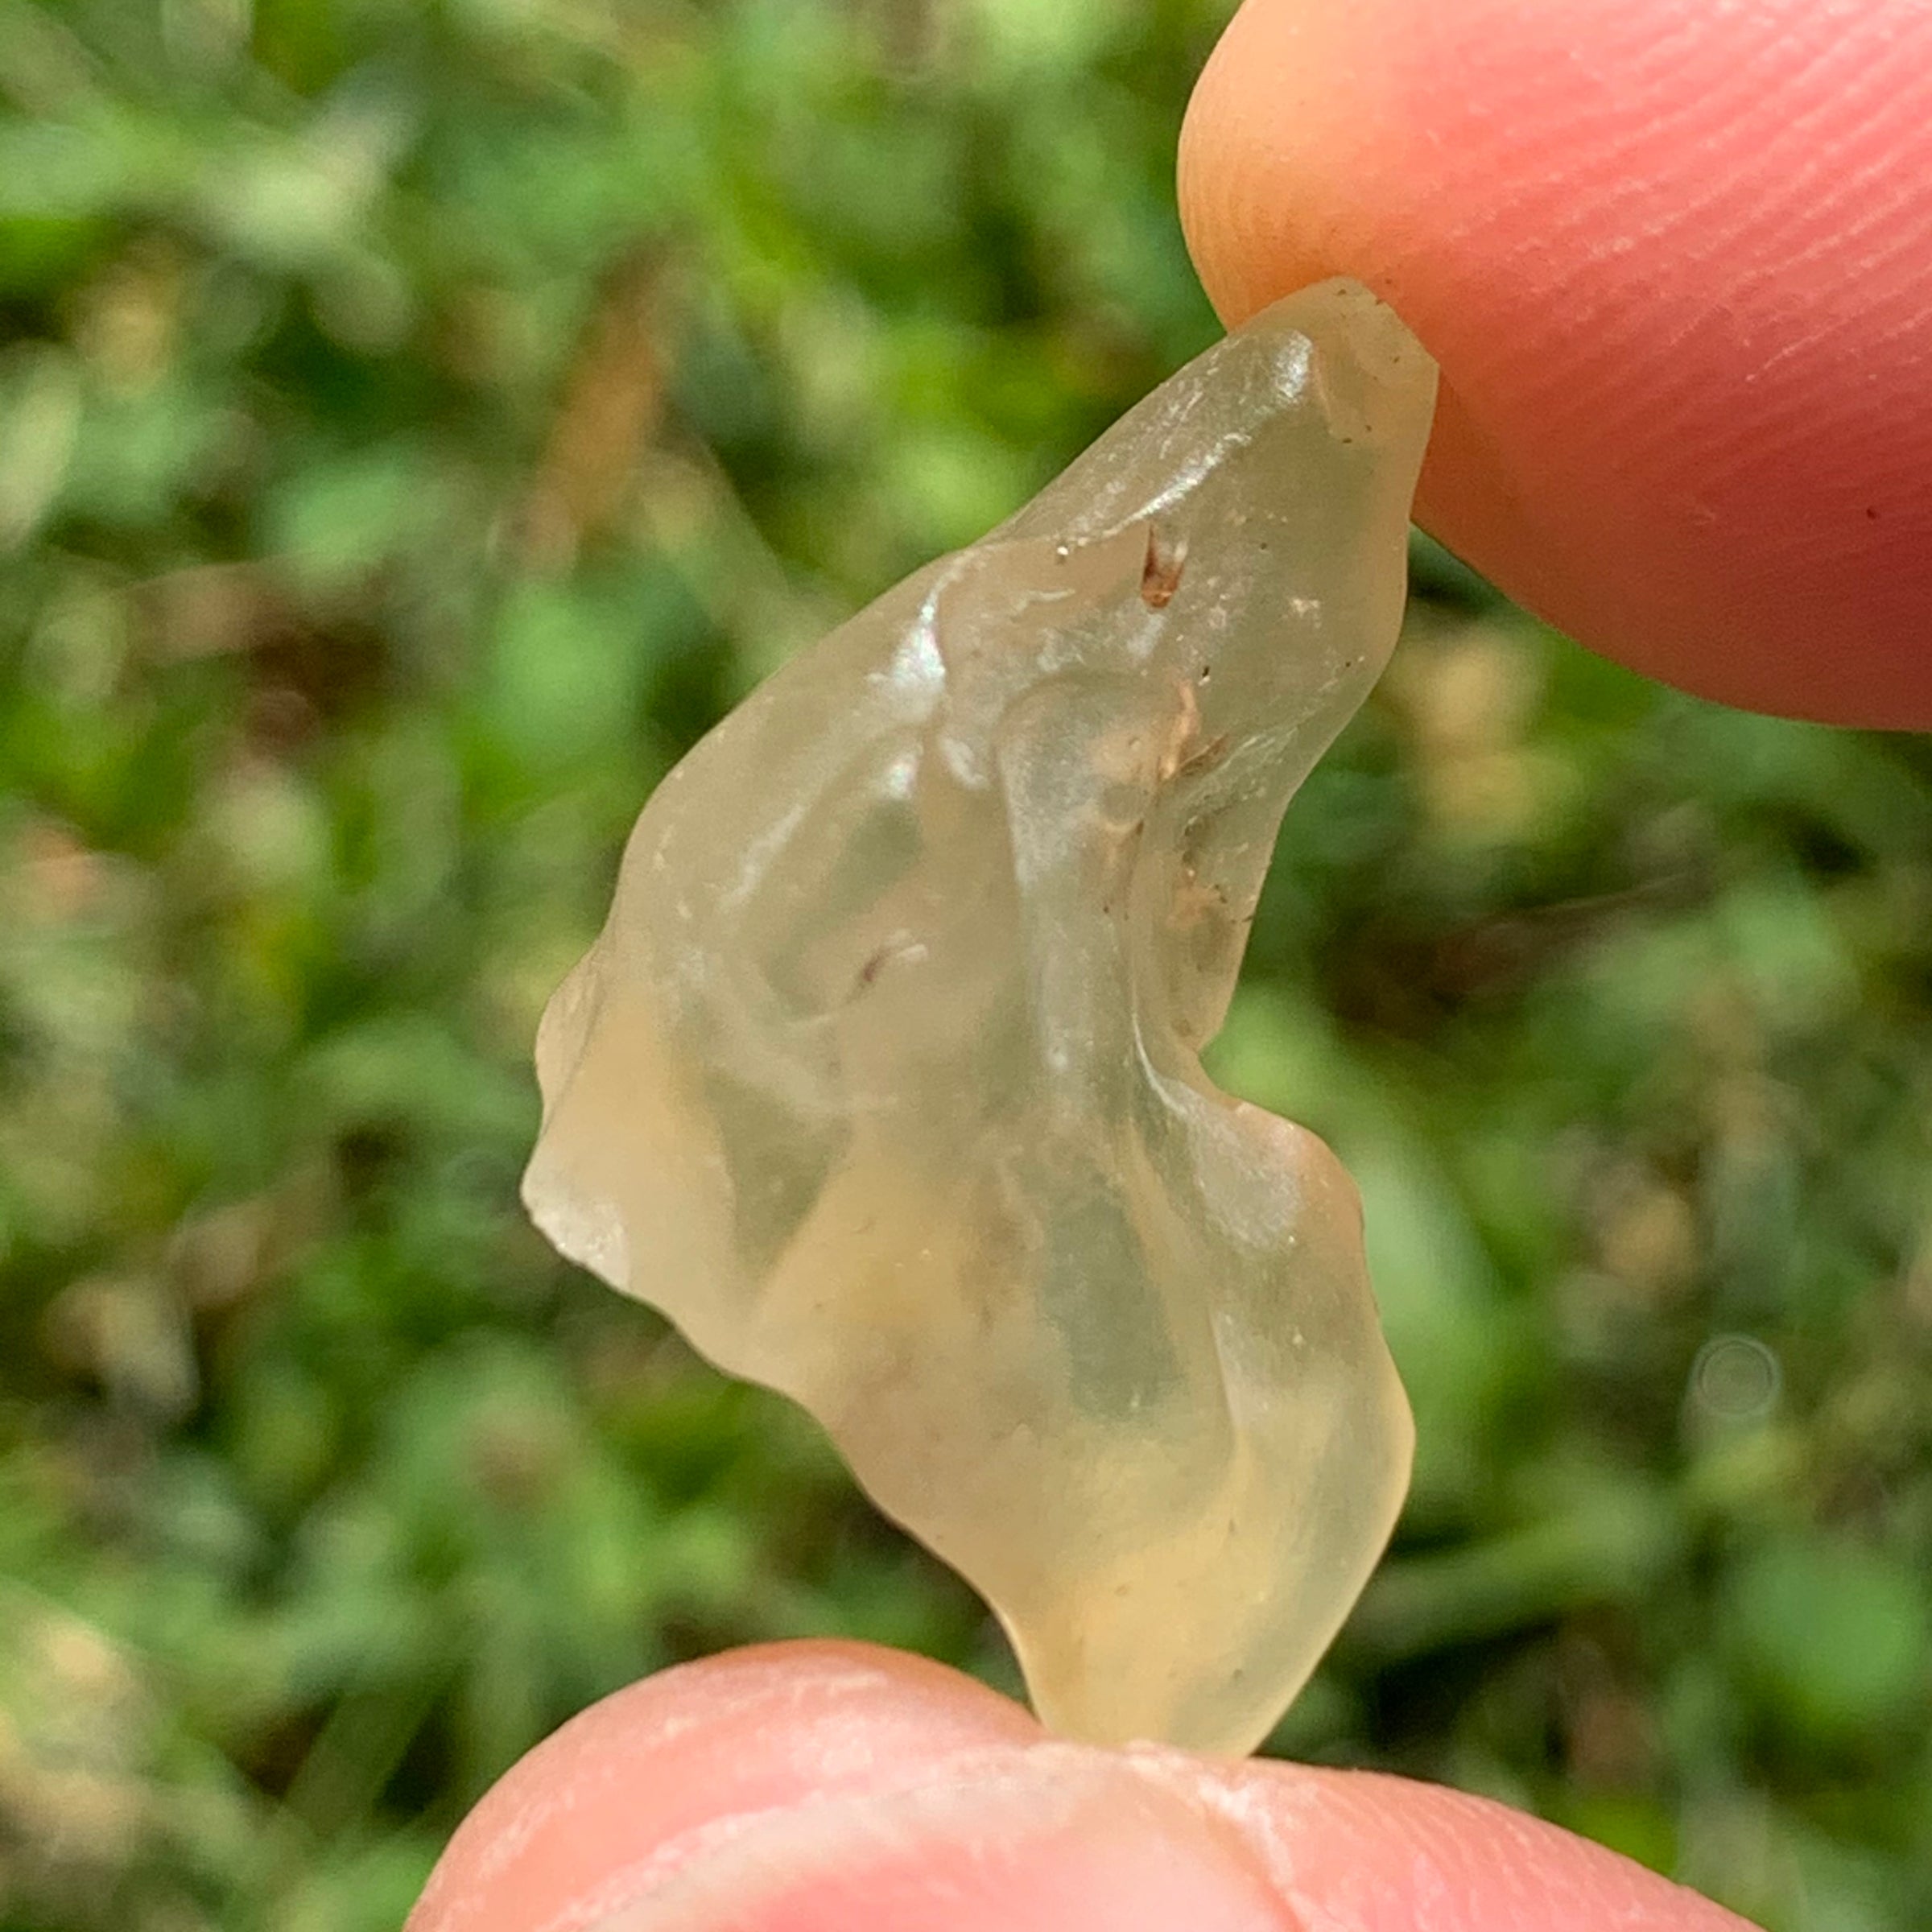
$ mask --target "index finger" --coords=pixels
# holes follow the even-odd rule
[[[1199,81],[1183,140],[1181,197],[1191,248],[1208,291],[1230,323],[1291,288],[1335,272],[1360,275],[1397,308],[1442,365],[1443,391],[1417,518],[1511,594],[1593,648],[1671,683],[1752,708],[1840,723],[1932,727],[1932,6],[1901,0],[1248,0]]]

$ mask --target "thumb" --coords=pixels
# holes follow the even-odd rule
[[[1150,1748],[1113,1753],[1048,1740],[1025,1712],[961,1676],[911,1657],[851,1645],[792,1645],[752,1649],[675,1670],[620,1692],[566,1726],[507,1773],[457,1832],[408,1924],[413,1932],[1749,1932],[1744,1922],[1616,1856],[1501,1806],[1395,1778],[1211,1760]]]

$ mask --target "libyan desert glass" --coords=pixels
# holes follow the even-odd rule
[[[1302,779],[1368,692],[1394,643],[1404,599],[1406,518],[1434,404],[1435,368],[1396,316],[1358,285],[1335,281],[1288,297],[1183,369],[985,540],[929,565],[783,668],[699,745],[655,791],[630,842],[609,923],[546,1013],[537,1049],[546,1117],[524,1188],[534,1217],[562,1252],[667,1313],[715,1363],[793,1396],[825,1425],[873,1498],[983,1591],[1009,1630],[1041,1715],[1065,1734],[1245,1751],[1263,1737],[1329,1643],[1384,1546],[1406,1487],[1413,1430],[1366,1278],[1356,1190],[1319,1138],[1215,1088],[1197,1057],[1224,1016],[1282,814]]]

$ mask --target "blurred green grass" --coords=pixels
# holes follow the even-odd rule
[[[655,1320],[549,1257],[513,1200],[535,1111],[525,1054],[541,1000],[600,919],[620,842],[650,783],[778,658],[935,551],[976,535],[1213,332],[1172,221],[1173,136],[1221,9],[1193,0],[0,0],[0,1925],[7,1932],[391,1926],[460,1811],[522,1749],[585,1702],[647,1669],[749,1637],[836,1631],[916,1646],[1010,1683],[1010,1665],[969,1594],[868,1512],[812,1428],[779,1402],[712,1377]],[[1327,1133],[1363,1181],[1378,1290],[1422,1427],[1416,1491],[1393,1557],[1277,1742],[1283,1750],[1443,1777],[1532,1806],[1706,1887],[1777,1932],[1917,1932],[1932,1901],[1932,745],[1734,716],[1645,687],[1550,637],[1422,543],[1410,638],[1383,689],[1295,806],[1218,1065],[1228,1082]]]

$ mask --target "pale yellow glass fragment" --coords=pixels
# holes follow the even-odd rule
[[[1030,505],[977,545],[927,567],[772,677],[662,782],[630,840],[608,926],[549,1006],[537,1047],[546,1117],[524,1189],[535,1220],[564,1253],[665,1311],[719,1365],[791,1394],[824,1424],[873,1498],[983,1591],[1009,1629],[1041,1715],[1067,1735],[1245,1751],[1263,1737],[1328,1644],[1384,1546],[1406,1486],[1413,1432],[1366,1279],[1356,1190],[1320,1140],[1213,1087],[1196,1057],[1224,1016],[1282,813],[1298,783],[1370,690],[1394,642],[1404,599],[1406,518],[1434,403],[1434,366],[1395,316],[1357,284],[1335,281],[1287,298],[1191,364],[1129,414]]]

